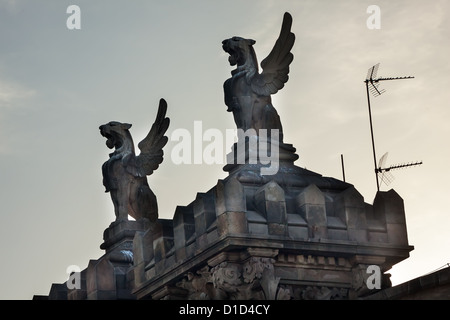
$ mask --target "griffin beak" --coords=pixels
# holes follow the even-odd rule
[[[105,127],[104,125],[103,125],[99,127],[101,135],[107,139],[106,144],[106,146],[110,149],[114,148],[115,144],[115,140],[113,136],[106,132]]]
[[[233,66],[237,64],[236,54],[235,54],[234,50],[230,48],[229,43],[230,39],[228,39],[223,41],[222,42],[222,46],[223,50],[229,54],[228,60],[231,66]]]

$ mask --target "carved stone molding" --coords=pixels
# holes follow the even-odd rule
[[[206,266],[195,272],[188,272],[183,279],[176,284],[177,287],[185,289],[187,292],[188,299],[198,300],[219,299],[226,299],[247,300],[251,299],[260,300],[290,299],[290,294],[289,289],[279,287],[280,277],[275,277],[274,266],[274,258],[251,257],[244,262],[234,262],[224,261],[213,267]]]
[[[265,269],[271,270],[272,274],[274,269],[273,264],[275,260],[271,258],[266,258],[252,257],[244,264],[243,269],[243,274],[244,282],[250,283],[256,279],[261,279],[263,275]]]
[[[291,293],[290,299],[301,300],[348,300],[348,288],[342,288],[322,286],[302,286],[288,285],[283,287],[279,289],[285,290]]]
[[[193,300],[208,300],[213,299],[214,295],[213,289],[210,284],[211,282],[211,275],[209,271],[210,267],[206,266],[194,273],[190,272],[186,274],[184,278],[175,285],[178,287],[186,290],[187,292],[188,299]]]

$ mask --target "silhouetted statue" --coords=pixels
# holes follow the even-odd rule
[[[158,210],[156,197],[149,187],[146,176],[152,174],[159,166],[163,160],[163,148],[169,139],[164,135],[168,128],[170,119],[165,117],[167,109],[167,104],[165,100],[161,98],[156,119],[148,134],[138,145],[141,152],[137,157],[135,153],[133,141],[129,131],[131,124],[116,122],[113,121],[99,127],[102,136],[107,138],[106,144],[110,149],[115,148],[115,151],[109,155],[111,158],[102,165],[103,181],[107,193],[109,191],[114,205],[116,220],[128,220],[128,214],[137,220],[146,219],[153,222],[157,220],[158,216]]]
[[[279,129],[280,141],[282,141],[282,127],[279,116],[272,104],[271,99],[271,95],[279,91],[288,80],[289,66],[293,59],[293,55],[290,51],[293,46],[295,39],[295,35],[290,31],[292,23],[292,18],[290,14],[286,12],[284,16],[280,34],[271,52],[261,63],[263,71],[259,73],[258,68],[258,64],[255,52],[253,48],[254,40],[235,37],[222,41],[224,51],[230,54],[228,61],[232,66],[237,65],[237,68],[231,72],[232,77],[224,82],[225,103],[228,107],[227,111],[233,112],[234,120],[238,128],[245,131],[251,128],[259,132],[259,129]]]

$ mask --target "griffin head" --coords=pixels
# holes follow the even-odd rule
[[[244,65],[249,59],[256,59],[254,50],[252,46],[256,43],[255,40],[250,39],[246,39],[239,37],[235,36],[222,42],[222,47],[224,51],[230,54],[228,60],[231,66],[237,65],[240,66]]]
[[[258,64],[255,52],[253,48],[254,40],[241,38],[235,36],[229,39],[222,41],[222,47],[224,51],[230,54],[228,61],[232,66],[237,65],[237,68],[230,73],[234,76],[241,76],[245,74],[247,83],[251,85],[253,92],[261,96],[269,96],[276,93],[281,89],[288,80],[289,66],[293,59],[293,54],[290,52],[293,46],[295,40],[295,36],[291,31],[292,21],[292,17],[287,11],[284,15],[280,34],[272,50],[266,58],[261,63],[262,73],[258,72]]]
[[[125,141],[131,139],[130,132],[127,130],[131,128],[131,124],[116,122],[117,121],[112,121],[99,127],[101,135],[107,139],[106,143],[107,147],[111,149],[114,148],[118,149],[122,147]]]

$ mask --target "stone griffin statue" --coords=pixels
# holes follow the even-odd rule
[[[159,166],[163,160],[163,148],[169,139],[164,135],[168,128],[170,119],[166,117],[167,105],[165,100],[161,98],[156,119],[151,128],[148,134],[138,145],[141,152],[136,157],[133,141],[129,131],[131,124],[117,122],[113,121],[99,127],[101,135],[107,139],[106,144],[109,149],[115,148],[115,151],[109,155],[109,160],[104,163],[102,167],[103,179],[103,184],[106,188],[105,192],[110,192],[115,211],[116,221],[128,220],[128,214],[137,220],[146,219],[152,222],[156,221],[158,217],[158,210],[156,197],[149,187],[146,176],[152,174]]]
[[[260,129],[279,129],[280,141],[282,141],[282,128],[279,116],[272,104],[271,99],[271,95],[276,93],[281,89],[288,80],[289,66],[293,59],[293,54],[289,51],[292,49],[295,39],[295,35],[291,32],[292,16],[286,12],[283,19],[281,31],[279,36],[271,52],[261,63],[262,73],[258,72],[258,64],[255,52],[253,48],[254,40],[241,38],[236,36],[223,41],[223,50],[229,54],[229,62],[231,66],[238,65],[231,73],[232,77],[225,81],[224,86],[225,103],[228,107],[227,111],[233,112],[234,120],[238,129],[242,129],[245,131],[252,128],[259,132]]]

